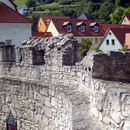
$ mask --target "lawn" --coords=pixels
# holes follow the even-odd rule
[[[26,4],[27,0],[16,0],[14,1],[17,6],[21,6]]]

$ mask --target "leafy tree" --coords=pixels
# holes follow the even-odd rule
[[[34,0],[27,0],[27,4],[26,2],[27,7],[34,7],[36,5],[36,1]]]
[[[102,4],[101,5],[98,12],[99,17],[100,21],[104,23],[107,22],[109,23],[110,21],[109,14],[113,12],[114,5],[108,1],[106,2],[105,2]]]
[[[115,0],[115,7],[118,7],[120,3],[120,0]]]
[[[129,7],[125,9],[124,14],[130,14],[130,5]]]
[[[120,21],[122,16],[124,13],[124,8],[120,6],[116,8],[114,12],[110,14],[110,19],[111,23],[116,24],[120,22],[118,21]]]
[[[82,39],[80,45],[80,51],[81,57],[87,56],[86,55],[86,54],[89,50],[92,44],[91,40],[87,39]]]

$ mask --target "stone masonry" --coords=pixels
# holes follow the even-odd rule
[[[60,36],[53,38],[44,38],[32,39],[23,43],[21,47],[16,49],[16,61],[15,58],[15,48],[11,54],[9,50],[15,46],[11,45],[6,47],[8,45],[1,43],[0,50],[1,55],[0,60],[0,130],[6,130],[6,118],[10,111],[11,111],[17,121],[17,126],[18,130],[130,130],[130,87],[129,80],[130,82],[129,71],[129,53],[113,52],[109,55],[105,55],[100,53],[90,52],[81,62],[79,52],[79,44],[73,37],[73,35],[68,35],[64,36]],[[3,52],[5,51],[10,55],[7,58]]]

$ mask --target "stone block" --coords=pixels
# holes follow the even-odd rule
[[[122,115],[125,116],[129,116],[130,114],[130,105],[126,104],[122,104]]]
[[[4,95],[0,95],[0,105],[5,103],[5,96]]]
[[[104,118],[103,116],[103,122],[107,125],[109,125],[111,122],[110,118],[109,118],[105,116]]]
[[[124,130],[130,130],[130,121],[126,121],[124,124],[123,129]]]

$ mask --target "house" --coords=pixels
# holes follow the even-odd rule
[[[70,19],[70,17],[56,16],[42,16],[44,17],[40,17],[38,21],[38,22],[37,30],[40,32],[46,32],[47,29],[50,21],[53,19],[61,20],[62,19]]]
[[[104,35],[104,30],[103,30],[101,25],[95,20],[88,20],[72,19],[55,19],[53,18],[50,22],[47,29],[47,32],[51,32],[53,36],[59,36],[57,35],[62,34],[64,35],[70,33],[74,34],[75,37],[80,43],[82,39],[86,39],[87,38],[91,40],[95,49],[96,46],[98,46],[102,39]]]
[[[17,8],[19,13],[23,15],[30,15],[31,14],[31,10],[30,12],[26,5],[23,6],[18,6]]]
[[[111,28],[129,28],[130,26],[128,25],[116,24],[101,24],[102,27],[105,33]]]
[[[0,0],[0,2],[2,2],[7,5],[11,8],[17,11],[17,7],[13,1],[11,0]]]
[[[86,13],[82,13],[77,19],[81,19],[88,20],[89,19],[90,20],[94,18],[90,15]]]
[[[122,18],[120,22],[120,24],[125,25],[130,25],[130,14],[125,14]]]
[[[110,28],[105,35],[102,41],[99,46],[99,49],[105,53],[107,53],[111,51],[118,51],[123,48],[123,47],[128,46],[129,49],[130,47],[130,37],[129,39],[130,33],[130,27],[125,27],[123,28]]]
[[[25,17],[20,14],[16,11],[5,4],[6,3],[0,2],[0,41],[4,41],[6,42],[16,44],[14,45],[19,46],[20,44],[23,40],[27,40],[28,38],[32,36],[31,25],[32,27],[32,22]]]

